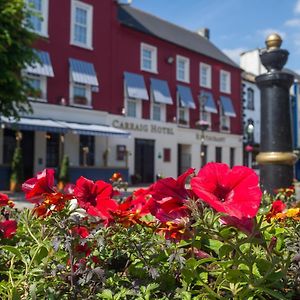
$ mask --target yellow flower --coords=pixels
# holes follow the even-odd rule
[[[298,216],[300,212],[300,208],[292,208],[288,209],[286,213],[287,217],[292,217],[290,218],[296,217]]]

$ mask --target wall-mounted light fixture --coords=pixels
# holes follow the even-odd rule
[[[122,115],[125,115],[126,112],[125,107],[122,107],[121,111]]]
[[[170,56],[169,57],[168,56],[166,60],[168,64],[172,64],[174,61],[174,57]]]

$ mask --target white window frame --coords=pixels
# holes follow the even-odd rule
[[[185,107],[178,106],[177,125],[178,124],[180,126],[185,127],[189,127],[190,116],[189,113],[189,108]],[[181,122],[180,113],[183,112],[184,116],[185,116],[184,121],[186,121],[186,124],[185,124]]]
[[[151,120],[155,121],[156,122],[165,122],[166,120],[166,104],[160,103],[154,101],[150,101],[152,102],[151,105]],[[159,106],[160,108],[160,120],[154,120],[154,106]]]
[[[148,71],[146,72],[156,73],[158,72],[157,67],[157,47],[148,44],[142,43],[141,42],[140,53],[140,66],[142,71]],[[143,51],[146,50],[151,52],[151,68],[146,68],[143,64]]]
[[[42,4],[42,11],[40,17],[43,19],[41,20],[42,24],[41,31],[34,30],[34,29],[30,27],[29,30],[30,30],[36,33],[41,36],[48,37],[49,37],[48,32],[48,20],[49,8],[49,4],[48,0],[41,0]],[[38,11],[30,6],[29,0],[26,0],[26,4],[29,11],[29,12],[31,11],[35,13],[38,13]]]
[[[176,55],[176,77],[177,81],[179,81],[187,83],[191,82],[190,81],[190,62],[189,58],[178,55]],[[179,63],[182,62],[183,62],[184,66],[184,78],[180,78],[179,67]]]
[[[29,96],[28,99],[34,101],[47,102],[47,77],[45,76],[38,75],[29,73],[25,73],[25,77],[30,80],[31,79],[39,79],[41,83],[41,97],[36,98],[36,97]]]
[[[206,121],[207,122],[209,126],[208,126],[207,130],[211,130],[212,118],[212,114],[209,112],[205,111],[201,111],[200,114],[200,120]]]
[[[210,88],[212,87],[212,82],[211,77],[212,79],[212,70],[211,65],[206,64],[204,63],[200,63],[200,66],[199,71],[200,69],[199,75],[200,85],[201,87]],[[206,71],[206,82],[204,82],[202,75],[204,76],[203,72]]]
[[[220,91],[224,93],[230,94],[231,92],[231,73],[229,72],[224,70],[220,70]],[[223,74],[226,77],[225,88],[223,88]]]
[[[88,49],[93,50],[93,45],[92,40],[93,42],[93,6],[83,2],[76,0],[72,0],[71,9],[71,39],[70,44],[73,45]],[[87,22],[86,26],[87,32],[86,31],[87,37],[87,43],[82,43],[78,41],[75,41],[75,24],[76,8],[79,8],[87,11]]]
[[[221,115],[220,116],[220,131],[223,132],[228,132],[226,133],[230,132],[231,128],[231,119],[230,117],[223,114]]]
[[[86,108],[92,108],[92,89],[91,85],[88,85],[71,81],[70,84],[70,105],[72,106]],[[77,85],[81,87],[85,87],[86,91],[87,104],[79,104],[74,102],[74,86],[76,86]]]
[[[127,92],[125,80],[124,82],[124,101],[125,115],[128,117],[140,119],[142,118],[142,101],[144,100],[132,98],[129,97]],[[128,115],[128,102],[130,102],[135,103],[136,107],[136,115],[135,117],[131,116]]]

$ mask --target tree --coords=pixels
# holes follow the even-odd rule
[[[24,77],[21,76],[21,71],[26,68],[26,65],[32,65],[33,62],[37,61],[36,55],[31,47],[36,36],[34,33],[29,30],[29,12],[26,8],[24,0],[0,0],[0,112],[3,116],[10,117],[19,118],[21,113],[28,113],[33,111],[27,97],[28,94],[32,89]]]

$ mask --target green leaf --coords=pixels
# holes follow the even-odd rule
[[[15,255],[21,260],[22,260],[22,255],[20,251],[16,248],[12,246],[6,245],[5,246],[1,246],[0,249],[6,250],[7,251]]]
[[[221,258],[225,256],[229,256],[228,255],[233,249],[233,247],[231,245],[225,244],[221,246],[219,250],[219,258]]]
[[[262,276],[272,268],[272,263],[270,261],[263,259],[257,259],[256,261],[256,265],[258,269],[258,270],[261,275]]]
[[[223,244],[223,243],[217,240],[209,239],[206,244],[206,247],[212,250],[217,254],[219,254],[219,250]]]
[[[259,288],[259,290],[264,292],[269,295],[272,296],[272,299],[285,300],[289,299],[287,298],[285,298],[282,294],[277,291],[271,290],[267,288],[261,287],[257,287],[258,290]]]
[[[107,289],[106,289],[102,291],[101,295],[103,298],[104,299],[113,299],[113,294],[111,290]]]
[[[12,300],[21,300],[21,297],[19,293],[16,288],[13,288],[12,293]]]
[[[48,255],[48,251],[46,247],[42,246],[39,250],[35,257],[35,262],[38,264],[40,264],[43,258],[44,258]]]

